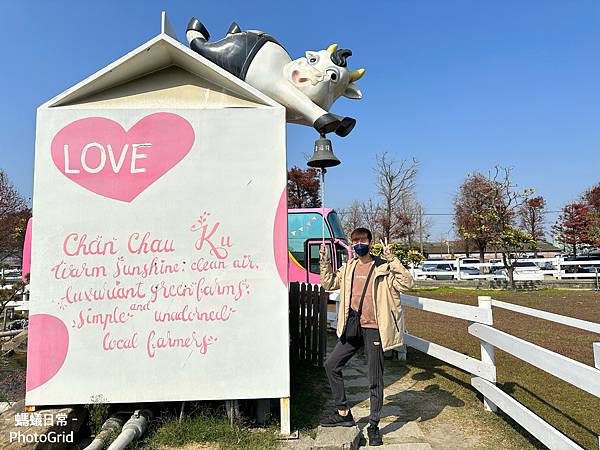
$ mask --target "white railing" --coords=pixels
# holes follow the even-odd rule
[[[478,306],[473,306],[432,299],[401,294],[402,306],[418,309],[468,321],[467,329],[469,333],[480,340],[481,359],[469,356],[404,331],[404,344],[461,369],[473,375],[470,384],[483,395],[484,408],[489,411],[500,409],[523,427],[550,449],[583,449],[579,445],[496,386],[496,370],[494,354],[496,348],[508,353],[595,396],[600,398],[600,341],[593,344],[595,367],[589,366],[494,328],[493,323],[492,306],[504,309],[600,334],[600,324],[494,300],[487,296],[478,296]],[[334,327],[339,309],[339,298],[333,298],[336,302],[336,313],[330,313],[330,322]],[[405,349],[398,349],[398,354],[405,354]]]
[[[559,280],[564,279],[593,279],[600,280],[600,260],[590,260],[568,261],[561,256],[550,258],[536,258],[518,259],[518,261],[535,263],[539,268],[530,270],[520,270],[518,267],[514,273],[515,280],[534,281],[545,280],[547,275]],[[412,267],[410,271],[415,279],[425,279],[429,278],[461,280],[488,279],[508,279],[505,275],[494,274],[495,271],[505,269],[502,263],[463,263],[460,258],[426,262],[424,263],[429,265],[442,264],[451,264],[455,270],[434,270],[424,271],[417,267]],[[460,269],[467,269],[474,268],[479,270],[480,274],[470,274]],[[587,268],[587,272],[571,271]]]

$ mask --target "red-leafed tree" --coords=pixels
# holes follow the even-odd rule
[[[600,183],[598,183],[583,194],[583,202],[589,206],[590,210],[589,218],[591,223],[590,224],[589,236],[595,245],[600,246]]]
[[[31,212],[27,205],[26,201],[16,189],[4,171],[0,168],[0,263],[7,258],[21,253],[27,221],[31,216]]]
[[[498,208],[505,209],[505,200],[502,196],[499,187],[495,181],[479,173],[474,173],[469,175],[460,187],[454,202],[454,225],[458,235],[475,243],[479,251],[480,261],[484,263],[484,256],[487,246],[501,233],[502,228],[496,224],[494,220],[490,220],[493,203],[497,203]]]
[[[4,171],[0,168],[0,266],[9,256],[21,256],[27,221],[31,216],[31,212],[25,200],[16,189]],[[20,280],[7,286],[6,280],[0,276],[0,312],[3,311],[8,303],[21,298],[25,284]]]
[[[287,194],[288,196],[288,208],[316,208],[321,207],[320,190],[320,175],[317,169],[312,168],[302,169],[295,166],[288,170]]]
[[[593,187],[586,191],[583,195],[584,202],[595,212],[600,212],[600,182]]]
[[[591,210],[589,206],[583,203],[570,203],[565,206],[561,215],[552,229],[556,234],[556,239],[565,245],[571,246],[575,256],[577,253],[577,245],[593,244],[593,242],[590,236],[591,226],[592,224],[590,214]]]
[[[511,181],[511,168],[496,166],[494,172],[487,177],[479,173],[470,174],[460,187],[454,203],[455,211],[455,226],[459,235],[466,239],[470,239],[479,245],[480,259],[483,263],[485,249],[488,245],[492,246],[501,253],[504,266],[511,286],[515,287],[514,273],[516,261],[513,255],[519,254],[529,248],[535,248],[535,240],[527,233],[515,227],[516,216],[520,210],[529,200],[534,190],[530,189],[518,190],[516,185]]]
[[[526,201],[521,207],[518,212],[519,221],[522,229],[524,231],[528,234],[535,240],[543,239],[545,235],[544,224],[544,212],[546,205],[544,198],[541,196],[537,196]],[[534,255],[537,257],[537,250]]]

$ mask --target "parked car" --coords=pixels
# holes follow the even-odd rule
[[[466,264],[480,264],[480,260],[477,258],[473,258],[461,257],[463,258],[459,258],[460,262],[461,265]]]
[[[426,276],[426,278],[438,280],[453,280],[455,277],[455,269],[453,265],[448,263],[435,263],[427,262],[423,265],[422,269]]]
[[[460,270],[461,278],[463,279],[467,279],[471,276],[480,275],[481,273],[480,269],[479,269],[475,267],[462,267],[461,265]]]
[[[581,254],[575,257],[571,256],[564,258],[564,261],[575,261],[584,263],[589,262],[594,262],[591,264],[580,264],[565,265],[563,269],[566,273],[595,273],[597,267],[600,273],[600,264],[593,264],[597,261],[600,261],[600,253],[587,253],[585,254]]]
[[[515,281],[531,281],[542,280],[544,279],[544,275],[538,265],[533,262],[520,260],[513,263],[514,270],[513,275]],[[508,280],[508,271],[505,267],[494,271],[494,279],[499,280]]]

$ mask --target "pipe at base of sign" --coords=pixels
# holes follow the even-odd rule
[[[91,443],[83,450],[102,450],[106,447],[106,442],[112,434],[114,432],[122,427],[124,422],[124,418],[120,415],[114,414],[105,421],[101,427],[101,430]]]
[[[133,440],[138,439],[146,432],[149,423],[153,416],[151,411],[147,409],[143,409],[141,410],[137,410],[125,424],[122,429],[121,433],[119,435],[108,448],[108,450],[121,450],[127,447]]]

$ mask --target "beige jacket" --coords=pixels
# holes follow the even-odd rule
[[[400,302],[400,291],[409,289],[415,284],[411,275],[395,255],[389,262],[379,257],[374,257],[376,266],[372,276],[374,311],[382,342],[382,350],[386,351],[401,346],[403,342],[403,321],[402,308]],[[322,286],[327,290],[335,290],[340,289],[340,302],[337,326],[337,336],[341,337],[344,330],[350,307],[351,285],[353,269],[359,258],[355,257],[333,274],[331,263],[327,260],[321,261],[320,268],[320,278]]]

